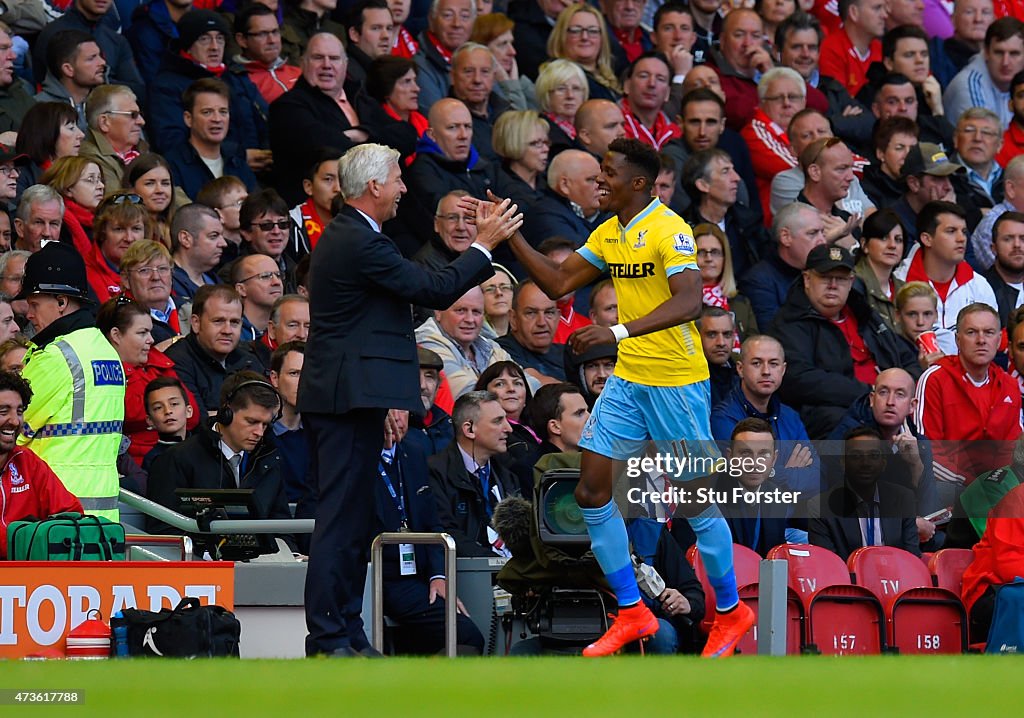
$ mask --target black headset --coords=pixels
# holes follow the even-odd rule
[[[219,407],[217,415],[217,423],[222,426],[226,426],[230,425],[234,417],[234,412],[230,405],[232,401],[243,388],[250,386],[262,386],[270,389],[278,400],[277,408],[271,423],[276,423],[281,417],[283,410],[283,401],[279,393],[275,387],[267,381],[263,380],[247,380],[241,382],[230,391],[225,398],[223,404]]]

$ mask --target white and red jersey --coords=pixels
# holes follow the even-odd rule
[[[658,111],[653,128],[648,128],[633,112],[627,98],[623,98],[620,103],[624,118],[624,127],[625,137],[639,140],[651,146],[656,150],[660,151],[665,144],[682,136],[681,128],[670,120],[663,111]]]
[[[78,499],[68,491],[49,465],[29,448],[16,446],[10,453],[0,475],[0,558],[7,558],[7,528],[10,523],[30,517],[44,519],[53,514],[64,512],[84,512]]]
[[[792,150],[786,131],[767,116],[759,106],[750,121],[742,128],[741,135],[749,148],[762,208],[765,210],[765,224],[770,225],[771,184],[776,175],[798,166],[798,160]]]
[[[979,302],[986,304],[998,311],[998,303],[994,292],[986,279],[975,272],[966,261],[961,261],[944,296],[937,286],[928,276],[925,270],[921,245],[914,244],[907,256],[894,272],[894,276],[907,282],[914,281],[925,282],[935,290],[938,298],[937,309],[937,320],[939,325],[950,330],[955,330],[958,314],[965,307],[972,303]]]
[[[934,475],[937,480],[968,485],[982,473],[1011,463],[1014,442],[1021,433],[1021,394],[1017,382],[998,366],[991,364],[985,382],[979,385],[968,376],[958,356],[948,356],[941,359],[924,372],[917,385],[915,424],[932,443]]]

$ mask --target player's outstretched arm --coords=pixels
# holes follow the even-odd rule
[[[517,230],[509,240],[509,246],[516,258],[541,290],[552,299],[557,299],[596,280],[600,275],[600,270],[582,257],[575,253],[559,264],[534,249]],[[491,207],[507,202],[488,191],[489,202],[472,197],[461,197],[459,204],[464,210],[475,213],[478,222],[492,212]]]

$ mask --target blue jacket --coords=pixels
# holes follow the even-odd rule
[[[549,189],[545,189],[542,197],[532,205],[529,212],[524,218],[523,235],[532,246],[537,247],[546,239],[558,236],[570,239],[578,246],[582,246],[596,227],[611,215],[599,213],[598,217],[591,223],[578,216],[571,207],[568,199]]]
[[[64,14],[44,27],[37,37],[33,48],[32,59],[35,85],[39,85],[43,82],[47,68],[46,61],[46,51],[49,40],[59,31],[75,29],[90,33],[102,51],[108,67],[108,83],[128,85],[139,98],[145,98],[146,86],[136,65],[129,42],[120,33],[120,26],[116,12],[108,12],[96,22],[88,21],[72,3]]]
[[[155,151],[167,154],[174,148],[187,142],[189,132],[183,118],[182,94],[196,80],[216,75],[203,67],[169,50],[165,52],[154,82],[150,86],[146,129]],[[267,122],[268,105],[245,72],[228,69],[220,77],[230,88],[230,120],[227,139],[243,149],[269,148],[269,130]]]
[[[771,397],[767,413],[761,414],[745,397],[741,388],[737,386],[726,399],[714,407],[711,413],[711,428],[714,439],[719,442],[728,442],[736,423],[747,418],[760,418],[770,423],[779,441],[779,453],[774,481],[789,489],[803,491],[805,499],[820,492],[820,459],[810,440],[798,413],[790,407],[782,403],[777,394]],[[787,460],[797,444],[811,447],[813,463],[806,468],[784,468]]]
[[[165,0],[153,0],[136,8],[131,17],[131,26],[125,33],[133,53],[140,72],[147,86],[153,86],[163,55],[172,41],[178,37],[177,24],[171,19]]]
[[[739,281],[739,291],[748,298],[754,311],[758,326],[764,330],[771,325],[775,315],[787,298],[790,286],[800,276],[801,271],[790,266],[781,260],[777,253],[773,252],[765,258],[753,265]]]
[[[926,515],[943,507],[938,497],[933,470],[933,454],[930,441],[915,427],[912,415],[906,422],[912,433],[917,438],[919,454],[924,466],[924,470],[915,488],[904,464],[896,457],[890,457],[881,480],[898,484],[914,492],[917,498],[918,515]],[[870,395],[865,395],[854,403],[829,435],[828,440],[838,442],[851,430],[861,426],[867,426],[881,430],[873,414],[869,401]],[[833,475],[841,476],[841,471]],[[835,460],[838,469],[838,456]]]
[[[167,149],[165,156],[172,169],[172,174],[176,182],[190,199],[194,200],[199,190],[206,184],[215,178],[192,145],[186,140]],[[259,187],[255,176],[246,162],[244,152],[233,142],[224,142],[221,147],[221,153],[224,163],[224,175],[236,176],[243,182],[250,193],[256,191]]]

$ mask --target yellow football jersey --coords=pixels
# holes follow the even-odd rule
[[[683,218],[655,199],[624,228],[620,225],[617,217],[613,217],[595,229],[584,246],[578,250],[579,254],[598,268],[609,271],[617,294],[619,322],[625,323],[646,315],[671,297],[668,277],[678,272],[689,270],[697,271],[695,242],[690,228]],[[709,371],[701,346],[699,333],[693,321],[642,336],[626,338],[619,345],[615,374],[628,381],[651,386],[680,386],[708,379]]]

